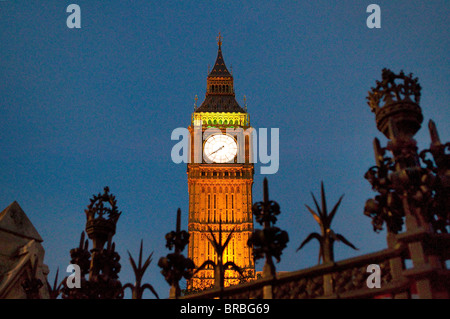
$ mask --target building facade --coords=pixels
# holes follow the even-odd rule
[[[43,240],[23,210],[18,203],[15,201],[0,213],[0,299],[49,299],[49,293],[47,283],[48,266],[44,262],[45,251],[42,245]]]
[[[189,199],[189,217],[188,228],[190,235],[188,255],[198,267],[208,260],[217,263],[217,255],[210,241],[212,231],[217,241],[221,229],[223,244],[231,231],[232,237],[223,254],[223,264],[231,261],[241,268],[247,278],[253,278],[255,269],[251,250],[246,243],[253,230],[252,205],[252,189],[254,170],[251,151],[252,139],[250,122],[246,107],[242,108],[236,101],[232,74],[227,70],[222,53],[222,40],[219,34],[218,41],[218,54],[214,66],[207,76],[207,86],[205,99],[202,104],[194,109],[189,130],[191,135],[190,162],[187,167]],[[211,267],[195,274],[192,280],[188,282],[188,288],[199,289],[210,287],[214,281],[214,271]],[[230,269],[225,271],[225,286],[235,284],[244,279],[235,271]]]

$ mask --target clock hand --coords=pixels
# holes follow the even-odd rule
[[[223,149],[225,145],[222,146],[218,149],[208,155],[210,156],[215,153],[222,149],[222,147]]]

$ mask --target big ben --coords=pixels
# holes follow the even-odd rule
[[[190,235],[188,254],[197,267],[208,260],[217,263],[217,256],[211,241],[211,229],[217,241],[220,229],[223,242],[232,231],[231,238],[223,254],[223,263],[234,262],[248,278],[254,277],[255,271],[251,248],[246,245],[253,230],[252,205],[252,189],[254,170],[251,151],[251,129],[249,117],[246,108],[241,107],[236,100],[232,73],[226,67],[222,52],[222,38],[219,33],[217,58],[213,67],[207,77],[206,97],[200,106],[194,109],[189,127],[190,137],[190,160],[187,166],[189,201],[189,215],[188,228]],[[208,268],[197,272],[188,283],[188,288],[200,289],[212,286],[214,279],[214,269]],[[225,286],[239,283],[242,279],[237,271],[229,269],[225,271]]]

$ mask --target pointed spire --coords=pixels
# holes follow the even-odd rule
[[[219,30],[219,34],[217,38],[219,49],[221,47],[223,36],[222,38],[221,34]]]
[[[431,137],[432,144],[436,145],[440,145],[441,144],[439,136],[435,122],[432,120],[430,120],[428,125],[429,129],[430,139]]]
[[[198,96],[196,94],[194,100],[195,100],[194,105],[194,113],[196,111],[197,107]]]
[[[217,38],[218,48],[218,52],[215,64],[208,76],[209,77],[232,77],[231,73],[228,70],[225,64],[221,48],[223,38],[219,31],[219,34]]]
[[[206,97],[202,104],[198,107],[195,108],[194,112],[240,112],[245,113],[245,110],[239,105],[235,99],[234,82],[232,74],[228,71],[223,58],[221,46],[223,42],[223,38],[220,32],[217,38],[218,50],[217,57],[214,65],[210,72],[208,72],[207,81]]]

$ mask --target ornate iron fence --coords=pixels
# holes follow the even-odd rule
[[[408,257],[407,246],[401,246],[396,249],[389,249],[333,263],[324,264],[301,270],[277,275],[275,278],[257,280],[249,283],[218,289],[214,289],[183,297],[185,299],[217,298],[221,296],[225,299],[264,299],[263,287],[271,287],[274,299],[305,299],[328,298],[364,298],[383,297],[396,298],[401,293],[406,293],[410,298],[412,282],[406,276],[397,276],[393,266],[398,259],[402,260],[400,272],[405,270],[403,261]],[[366,283],[370,273],[366,271],[369,264],[376,264],[380,266],[381,272],[381,288],[369,288]],[[331,294],[324,294],[324,287],[326,278],[331,278]]]

